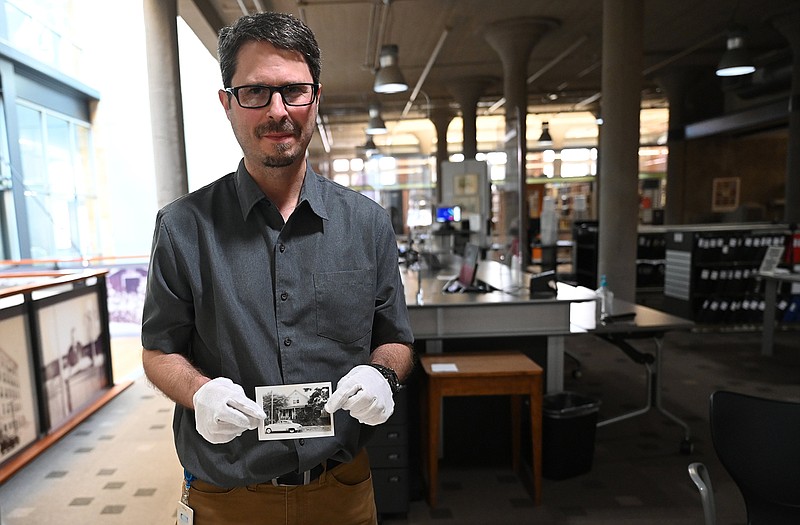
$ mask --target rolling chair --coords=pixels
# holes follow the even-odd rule
[[[800,523],[800,403],[767,399],[726,391],[719,391],[712,394],[710,400],[710,419],[712,440],[719,459],[734,481],[742,494],[746,507],[748,525],[779,525]],[[714,500],[710,479],[705,465],[696,462],[689,465],[689,475],[699,489],[704,511],[706,525],[715,525],[716,516]]]

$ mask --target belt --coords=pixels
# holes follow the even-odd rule
[[[329,470],[342,463],[337,461],[330,459],[310,469],[302,472],[292,472],[272,479],[271,483],[276,486],[298,486],[307,485],[318,478],[325,470]]]

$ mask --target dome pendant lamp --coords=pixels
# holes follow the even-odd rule
[[[753,61],[745,45],[744,36],[744,30],[740,28],[734,28],[728,33],[726,50],[721,59],[716,71],[716,76],[726,77],[746,75],[755,72],[755,67]]]
[[[398,46],[393,44],[382,46],[379,59],[380,67],[377,71],[373,90],[377,93],[387,94],[404,92],[409,88],[398,65]]]

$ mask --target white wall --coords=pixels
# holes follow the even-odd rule
[[[189,184],[190,191],[203,186],[236,169],[242,154],[240,147],[236,141],[217,94],[222,85],[218,61],[211,55],[185,22],[178,18],[178,31],[185,134]]]
[[[155,216],[157,211],[144,26],[141,0],[113,0],[113,16],[109,14],[110,5],[107,0],[82,0],[75,21],[82,26],[77,33],[86,60],[81,81],[100,92],[101,98],[92,121],[99,195],[102,203],[101,244],[104,256],[149,255]],[[221,83],[218,63],[180,18],[178,27],[189,187],[192,191],[235,169],[242,154],[216,95]]]

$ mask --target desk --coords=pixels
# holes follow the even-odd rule
[[[627,320],[597,323],[594,311],[580,306],[573,309],[573,323],[583,328],[588,332],[615,345],[634,361],[645,366],[647,371],[646,404],[642,408],[599,422],[599,427],[645,414],[652,409],[656,409],[668,418],[680,425],[684,430],[684,438],[680,446],[682,452],[689,454],[693,449],[689,426],[662,406],[661,388],[662,352],[664,334],[670,331],[691,329],[694,322],[647,307],[622,300],[614,299],[614,310],[616,314],[628,314],[634,316]],[[655,346],[655,354],[642,353],[629,344],[630,339],[653,339]]]
[[[441,353],[441,340],[446,339],[471,338],[496,338],[520,336],[547,336],[547,358],[546,387],[548,392],[563,391],[564,357],[564,337],[576,331],[570,320],[572,302],[593,301],[594,293],[590,290],[559,283],[557,296],[552,298],[531,298],[528,289],[529,274],[512,270],[496,261],[482,261],[478,267],[478,279],[501,291],[486,293],[443,293],[442,288],[446,280],[408,270],[402,270],[410,322],[416,340],[426,340],[425,353]]]
[[[765,279],[765,306],[763,318],[763,325],[761,354],[765,356],[770,356],[773,354],[776,304],[778,284],[783,282],[800,283],[800,274],[767,272],[759,272],[759,276]]]
[[[541,504],[542,374],[542,368],[521,353],[498,353],[489,354],[468,354],[464,355],[450,354],[434,356],[428,355],[421,356],[421,364],[428,380],[422,405],[427,414],[423,448],[428,471],[428,500],[431,507],[436,507],[438,482],[438,456],[442,397],[451,396],[511,395],[512,420],[512,461],[515,472],[520,469],[521,432],[521,396],[526,395],[530,397],[530,414],[532,445],[533,497],[535,505]],[[451,365],[455,370],[437,371],[433,367],[443,364]],[[486,424],[475,430],[492,432],[492,424]]]
[[[617,313],[627,310],[635,312],[633,320],[597,325],[596,320],[594,290],[559,283],[557,296],[550,298],[532,298],[528,292],[529,275],[514,271],[498,263],[483,261],[478,266],[478,278],[502,292],[443,294],[442,288],[446,281],[431,275],[407,270],[402,272],[412,330],[416,339],[426,341],[425,354],[442,354],[441,342],[445,339],[470,338],[501,338],[519,336],[547,336],[546,392],[551,393],[563,391],[564,359],[564,338],[572,334],[591,333],[607,340],[646,366],[648,370],[647,404],[645,408],[599,423],[604,425],[639,415],[655,408],[684,428],[684,440],[681,445],[682,452],[691,451],[689,426],[664,409],[661,403],[660,381],[662,340],[665,333],[674,330],[688,330],[694,325],[691,321],[618,299],[614,303]],[[655,356],[643,354],[629,346],[627,339],[650,337],[656,342]],[[435,417],[439,426],[440,411],[437,405],[435,416],[431,412],[428,419]],[[449,359],[449,353],[441,358]]]

